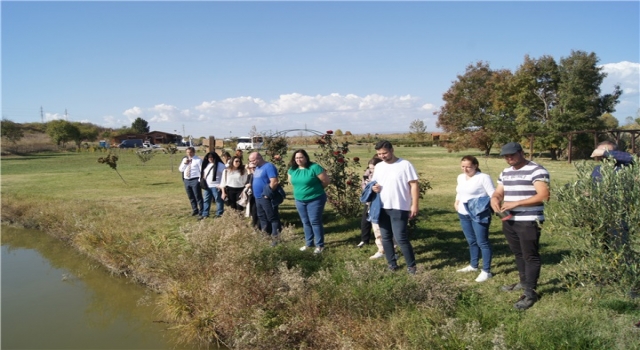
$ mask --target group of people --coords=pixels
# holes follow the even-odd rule
[[[493,214],[497,212],[502,219],[502,231],[515,258],[520,282],[501,287],[505,291],[524,291],[514,307],[521,310],[528,309],[538,300],[536,289],[541,267],[539,244],[541,225],[544,220],[544,203],[549,197],[549,173],[544,167],[526,159],[521,144],[512,142],[503,146],[500,153],[509,166],[500,173],[496,187],[489,175],[481,172],[477,158],[470,155],[462,157],[460,165],[462,174],[458,175],[454,207],[458,215],[462,230],[469,246],[470,264],[456,272],[473,272],[480,271],[475,281],[482,282],[492,278],[491,268],[492,252],[489,236],[489,228]],[[413,249],[407,234],[408,220],[417,215],[419,194],[418,177],[411,163],[395,156],[392,145],[386,140],[376,144],[376,157],[369,161],[368,167],[363,176],[363,193],[360,201],[367,203],[361,220],[361,241],[356,247],[361,247],[369,243],[372,231],[375,235],[378,252],[369,258],[375,259],[385,256],[390,270],[398,270],[394,241],[399,246],[407,264],[407,271],[411,274],[416,274],[416,264]],[[482,267],[478,264],[482,257]]]
[[[527,159],[520,143],[512,142],[502,146],[500,154],[508,165],[499,175],[495,187],[491,177],[480,170],[478,159],[470,154],[461,158],[461,173],[457,178],[456,194],[454,206],[469,247],[470,259],[469,265],[458,270],[462,273],[480,271],[475,282],[484,282],[493,277],[491,271],[492,249],[489,239],[489,228],[494,214],[501,218],[504,236],[514,257],[519,277],[518,282],[500,287],[504,291],[522,291],[522,295],[514,305],[515,309],[526,310],[538,301],[537,286],[541,268],[539,242],[544,216],[544,202],[550,198],[550,174],[544,167]],[[420,192],[417,173],[411,162],[395,155],[393,145],[388,141],[380,141],[375,146],[376,154],[368,163],[363,176],[361,202],[365,203],[361,221],[361,241],[358,248],[368,244],[373,232],[378,250],[370,259],[386,258],[388,269],[395,272],[399,269],[396,247],[400,248],[409,274],[416,274],[416,259],[408,234],[408,222],[418,214]],[[237,196],[246,187],[253,191],[252,199],[255,203],[257,227],[272,236],[275,246],[280,226],[278,208],[273,199],[279,185],[277,168],[272,163],[266,162],[257,151],[250,154],[247,174],[242,171],[242,159],[234,156],[230,165],[225,165],[215,152],[208,153],[205,162],[200,162],[191,147],[179,169],[184,172],[184,181],[194,215],[208,216],[211,197],[217,202],[216,216],[222,215],[224,204],[218,198]],[[287,173],[298,213],[303,226],[305,245],[299,249],[305,251],[313,247],[315,255],[322,253],[325,246],[322,216],[327,199],[325,191],[331,180],[321,165],[311,161],[305,149],[297,149],[292,155]],[[624,163],[630,159],[614,149],[614,144],[605,142],[599,145],[592,157],[612,156]],[[198,179],[202,176],[206,177],[211,192],[205,191],[204,205],[199,197]]]
[[[252,166],[244,167],[241,150],[232,157],[227,153],[224,160],[215,152],[208,152],[203,159],[197,156],[194,147],[189,147],[186,151],[186,155],[181,162],[179,170],[183,175],[183,180],[186,192],[191,205],[193,216],[198,216],[198,220],[202,220],[210,216],[212,202],[216,204],[214,216],[219,218],[224,212],[226,202],[232,209],[241,210],[244,209],[237,204],[242,192],[251,187],[249,179],[252,170]]]

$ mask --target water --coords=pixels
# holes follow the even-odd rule
[[[167,324],[161,322],[153,311],[156,295],[124,278],[112,276],[100,267],[61,242],[41,232],[2,226],[1,268],[1,349],[174,349],[166,332]]]

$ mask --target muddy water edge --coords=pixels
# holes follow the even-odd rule
[[[111,275],[103,268],[49,235],[39,231],[8,227],[3,225],[0,230],[2,235],[1,266],[1,349],[174,349],[197,349],[196,345],[176,347],[167,330],[169,325],[160,320],[154,310],[157,295],[125,278]]]

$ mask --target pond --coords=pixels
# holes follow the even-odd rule
[[[2,328],[1,349],[174,349],[166,331],[168,324],[162,322],[154,312],[154,307],[157,296],[143,287],[123,278],[111,275],[104,269],[56,239],[38,231],[19,229],[2,226],[1,275],[1,322]]]

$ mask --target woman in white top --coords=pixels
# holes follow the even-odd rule
[[[457,177],[456,197],[454,205],[459,217],[463,232],[468,242],[470,251],[470,265],[456,272],[474,272],[478,270],[480,253],[483,261],[483,268],[475,281],[483,282],[492,277],[490,270],[492,255],[492,251],[488,236],[491,217],[490,198],[495,190],[493,182],[489,175],[481,172],[479,168],[479,163],[476,157],[467,155],[461,159],[461,167],[462,173]]]
[[[208,152],[202,166],[202,172],[201,176],[205,177],[208,187],[209,188],[203,190],[204,198],[204,203],[202,215],[199,219],[208,218],[212,201],[215,201],[216,205],[216,211],[215,216],[220,217],[224,211],[224,202],[222,198],[222,192],[220,186],[222,176],[225,166],[220,157],[216,152]]]
[[[228,197],[228,205],[232,208],[238,210],[244,210],[237,203],[242,191],[244,190],[248,174],[242,162],[242,158],[237,156],[236,156],[231,159],[230,164],[225,170],[222,176],[221,188],[222,192],[222,197],[225,201]]]

